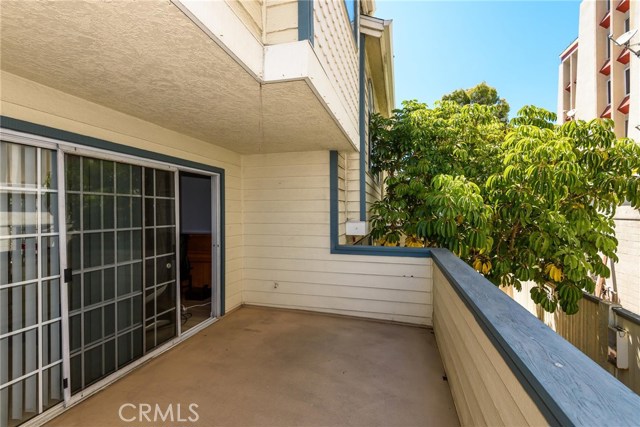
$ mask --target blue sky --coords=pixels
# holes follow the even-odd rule
[[[375,16],[393,20],[393,36],[394,40],[396,101],[397,107],[405,99],[417,99],[430,105],[444,94],[459,88],[470,88],[483,81],[494,87],[511,105],[510,118],[524,105],[531,104],[556,112],[559,55],[578,35],[579,0],[568,1],[427,1],[377,0]]]

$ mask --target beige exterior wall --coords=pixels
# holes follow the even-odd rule
[[[628,206],[619,207],[616,214],[616,236],[618,240],[618,249],[617,254],[620,260],[615,265],[615,285],[619,302],[625,308],[636,313],[640,313],[640,212]],[[607,285],[613,288],[613,279],[607,279]]]
[[[243,243],[241,231],[241,196],[242,188],[240,155],[213,145],[161,127],[47,87],[2,71],[1,78],[2,84],[0,113],[10,117],[142,149],[190,160],[225,169],[226,193],[225,215],[226,219],[226,309],[229,310],[241,305],[241,276]]]
[[[224,0],[229,5],[236,15],[240,18],[243,23],[258,40],[263,41],[263,18],[264,0]]]
[[[359,157],[359,153],[348,153],[347,158],[347,220],[356,221],[360,221],[360,197],[359,174],[360,170]]]
[[[329,220],[329,155],[327,151],[242,156],[238,154],[64,93],[7,73],[2,72],[2,114],[11,117],[117,143],[211,165],[225,169],[226,197],[226,306],[228,311],[243,303],[313,310],[427,325],[431,325],[431,261],[421,258],[403,258],[339,255],[330,255]]]
[[[346,228],[347,214],[347,187],[348,183],[347,178],[347,168],[348,164],[347,159],[347,154],[343,152],[338,152],[338,209],[339,213],[338,224],[338,244],[347,244]]]
[[[266,7],[266,22],[264,40],[265,44],[269,45],[283,43],[293,42],[298,41],[298,7],[297,0],[264,0]]]
[[[431,259],[371,256],[336,255],[330,253],[329,220],[329,153],[325,151],[243,156],[244,253],[243,300],[248,304],[310,310],[427,325],[431,324]]]
[[[360,153],[349,153],[347,156],[347,174],[348,180],[347,203],[347,220],[359,221],[360,217]],[[365,184],[366,198],[366,209],[367,221],[370,217],[370,209],[373,202],[381,199],[382,195],[382,180],[376,180],[372,174],[367,170],[365,173],[366,186]],[[368,162],[368,148],[364,155],[366,156],[365,163],[365,168],[367,168]]]
[[[460,421],[462,426],[538,426],[549,425],[544,417],[466,306],[435,264],[433,269],[434,303],[434,328],[438,345]]]

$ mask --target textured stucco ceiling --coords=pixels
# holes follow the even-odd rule
[[[97,2],[75,1],[3,1],[1,5],[1,66],[3,70],[176,131],[243,153],[294,151],[325,148],[348,149],[350,144],[305,81],[286,82],[261,85],[176,7],[168,1],[103,1]]]

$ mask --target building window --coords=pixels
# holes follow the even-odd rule
[[[611,85],[611,79],[607,80],[607,104],[610,105],[612,100]]]
[[[628,67],[624,70],[625,82],[625,96],[628,95],[630,95],[631,89],[631,79],[630,68]]]
[[[359,0],[343,0],[346,8],[349,21],[351,25],[355,41],[357,46],[358,40],[358,27],[359,5]]]
[[[607,50],[607,60],[610,60],[611,58],[611,41],[612,33],[609,33],[609,39],[608,37],[606,42]]]
[[[630,31],[630,19],[631,18],[627,17],[624,22],[624,31],[626,32]]]

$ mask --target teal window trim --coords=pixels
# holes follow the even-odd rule
[[[338,151],[330,151],[329,171],[330,179],[330,253],[334,254],[353,255],[388,256],[397,257],[431,258],[431,252],[429,248],[388,247],[380,246],[368,246],[340,245],[338,236],[339,232],[338,193]]]
[[[314,13],[313,0],[298,0],[298,41],[307,40],[314,46]]]
[[[220,261],[220,316],[224,315],[226,311],[225,306],[226,273],[225,268],[226,260],[225,241],[225,169],[208,165],[133,147],[84,135],[45,126],[5,116],[0,115],[0,128],[7,129],[57,140],[100,149],[122,154],[126,154],[142,158],[215,173],[219,175],[220,193],[220,240],[221,244]]]
[[[360,137],[359,172],[360,212],[360,221],[366,221],[366,173],[367,169],[366,162],[366,127],[367,121],[365,103],[366,79],[365,72],[365,44],[366,40],[364,34],[360,34],[359,69],[359,131]]]

